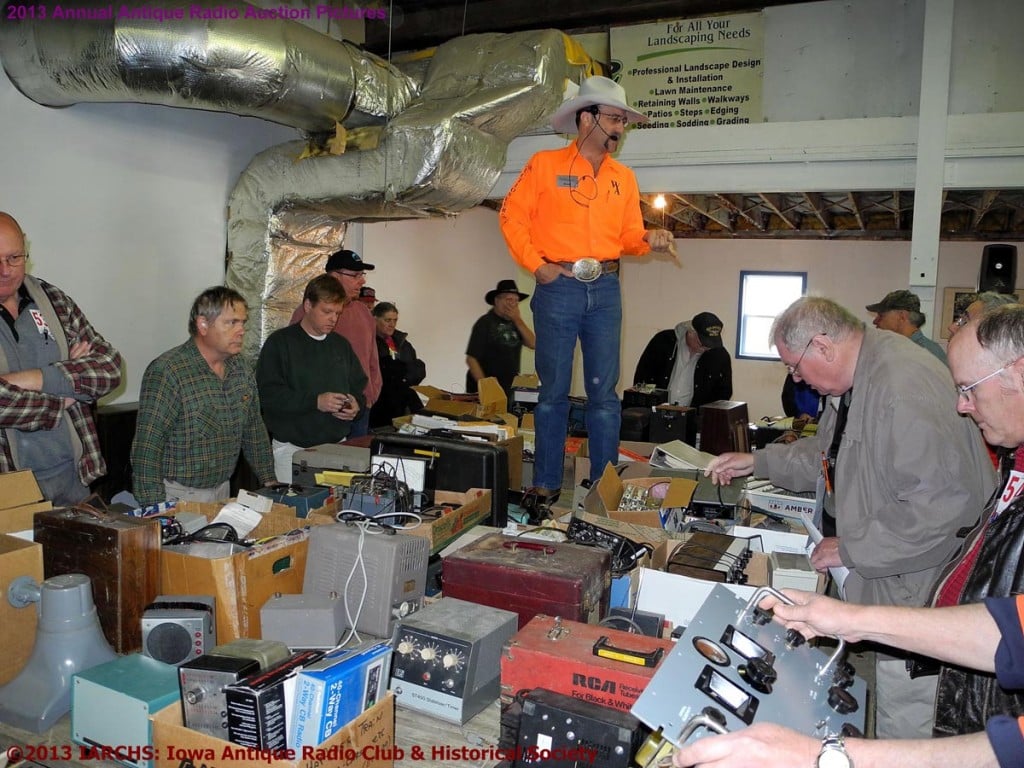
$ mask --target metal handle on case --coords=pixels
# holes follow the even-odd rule
[[[784,603],[790,605],[795,605],[795,602],[773,587],[759,587],[750,599],[741,614],[740,618],[745,617],[757,607],[762,599],[768,595],[774,596]],[[835,666],[845,653],[846,647],[846,641],[841,637],[833,636],[837,641],[837,647],[815,678],[816,682],[821,679]]]
[[[527,541],[506,541],[502,543],[504,548],[514,550],[519,548],[543,552],[545,554],[553,554],[557,551],[555,547],[535,542]]]
[[[705,713],[701,713],[688,720],[681,730],[677,742],[679,744],[684,744],[689,738],[698,728],[703,727],[713,731],[719,734],[725,734],[729,732],[721,723]]]

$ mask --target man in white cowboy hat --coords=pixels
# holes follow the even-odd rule
[[[563,102],[549,120],[556,131],[577,136],[566,148],[535,153],[507,195],[500,213],[501,229],[513,258],[536,277],[537,285],[531,304],[537,337],[535,364],[541,383],[540,401],[535,411],[536,441],[534,482],[539,496],[554,496],[561,487],[574,351],[577,339],[581,340],[587,401],[587,427],[592,460],[591,481],[598,479],[608,461],[617,461],[621,407],[615,390],[619,376],[621,301],[618,272],[620,255],[642,255],[652,250],[673,253],[673,235],[665,230],[645,230],[641,214],[637,181],[632,171],[609,156],[618,149],[626,127],[632,122],[646,122],[648,118],[628,105],[623,88],[605,77],[586,78],[576,96]]]
[[[514,279],[499,280],[495,289],[486,292],[485,301],[494,308],[478,319],[472,329],[466,352],[467,373],[466,382],[467,392],[477,392],[477,382],[484,377],[495,377],[511,400],[512,381],[520,371],[520,358],[523,345],[530,349],[535,349],[535,336],[520,314],[519,303],[529,295],[519,291]]]

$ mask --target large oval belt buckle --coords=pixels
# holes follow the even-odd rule
[[[591,282],[600,277],[603,271],[602,265],[597,259],[591,258],[583,258],[573,263],[572,269],[574,277],[578,280],[584,282]]]

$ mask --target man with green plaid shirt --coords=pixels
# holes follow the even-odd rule
[[[4,322],[0,324],[0,472],[31,468],[45,497],[58,506],[70,506],[88,497],[88,484],[105,474],[106,468],[98,443],[93,408],[96,400],[116,388],[121,380],[121,358],[118,352],[94,329],[74,301],[55,286],[26,274],[27,253],[24,235],[18,222],[8,214],[0,211],[0,315]]]
[[[229,497],[229,481],[241,451],[262,484],[273,483],[274,473],[270,442],[263,420],[253,372],[240,355],[248,308],[243,297],[231,288],[219,286],[205,290],[194,302],[189,319],[189,340],[157,357],[147,368],[142,382],[136,433],[132,448],[133,487],[137,502],[146,505],[166,500],[217,501]]]

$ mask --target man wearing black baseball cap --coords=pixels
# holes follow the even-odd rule
[[[731,399],[732,393],[731,358],[722,341],[723,322],[711,312],[700,312],[691,321],[679,323],[675,328],[658,332],[647,345],[637,365],[633,384],[654,384],[656,388],[669,390],[669,403],[697,408],[710,402]]]
[[[376,323],[366,304],[359,300],[361,291],[366,281],[365,272],[375,270],[375,265],[363,262],[359,254],[349,249],[342,249],[330,255],[325,265],[325,272],[333,276],[344,288],[345,300],[333,332],[348,340],[361,364],[368,380],[364,392],[366,403],[358,418],[353,422],[349,437],[358,437],[368,434],[370,408],[380,395],[382,380],[376,344]],[[301,321],[305,313],[301,304],[293,314],[290,324],[295,324]]]

